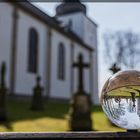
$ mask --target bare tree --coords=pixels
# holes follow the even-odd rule
[[[135,68],[139,60],[138,60],[140,57],[140,38],[139,34],[135,33],[131,31],[115,31],[117,32],[109,33],[105,33],[103,37],[104,37],[105,49],[105,54],[108,62],[112,64],[110,65],[117,64],[117,66],[122,67],[131,68],[131,69]]]

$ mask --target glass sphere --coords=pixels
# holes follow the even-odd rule
[[[123,128],[132,130],[139,129],[140,127],[140,72],[135,70],[130,70],[126,71],[121,71],[115,74],[107,80],[103,88],[101,93],[100,100],[103,110],[111,122],[118,126]]]

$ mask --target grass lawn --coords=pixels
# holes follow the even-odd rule
[[[69,104],[67,103],[62,102],[58,101],[59,102],[50,101],[46,101],[45,106],[45,110],[43,111],[31,111],[30,108],[30,101],[20,100],[11,99],[9,100],[8,101],[8,113],[9,121],[8,121],[4,123],[1,122],[0,125],[0,131],[3,132],[41,132],[62,131],[60,132],[69,130],[68,125],[68,120],[67,122],[68,116],[68,112]],[[97,106],[96,107],[92,107],[92,112],[93,126],[95,130],[100,131],[123,131],[123,130],[117,127],[113,126],[110,125],[106,117],[102,111],[101,107]]]

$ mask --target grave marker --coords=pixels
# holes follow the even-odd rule
[[[83,62],[83,57],[81,53],[78,57],[78,62],[73,64],[73,67],[77,67],[78,69],[78,81],[79,81],[78,85],[78,89],[76,93],[75,92],[71,100],[71,104],[69,113],[70,117],[69,122],[70,129],[73,131],[88,131],[92,130],[92,126],[91,113],[91,102],[90,95],[85,92],[83,82],[84,81],[83,72],[84,68],[88,68],[91,66],[88,64]]]
[[[6,70],[6,66],[5,62],[2,62],[0,70],[0,121],[6,121],[7,119],[7,109],[6,105],[7,99],[7,91],[5,81]]]
[[[41,78],[42,77],[38,76],[36,78],[36,85],[33,90],[33,94],[32,103],[31,110],[39,110],[37,111],[42,110],[44,109],[43,104],[43,100],[42,96],[43,88],[40,84]]]

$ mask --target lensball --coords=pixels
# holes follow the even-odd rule
[[[125,129],[132,130],[136,130],[140,128],[140,72],[135,70],[129,70],[125,71],[122,71],[118,72],[108,79],[105,84],[102,90],[100,97],[101,107],[102,105],[103,110],[111,122],[120,127]]]

